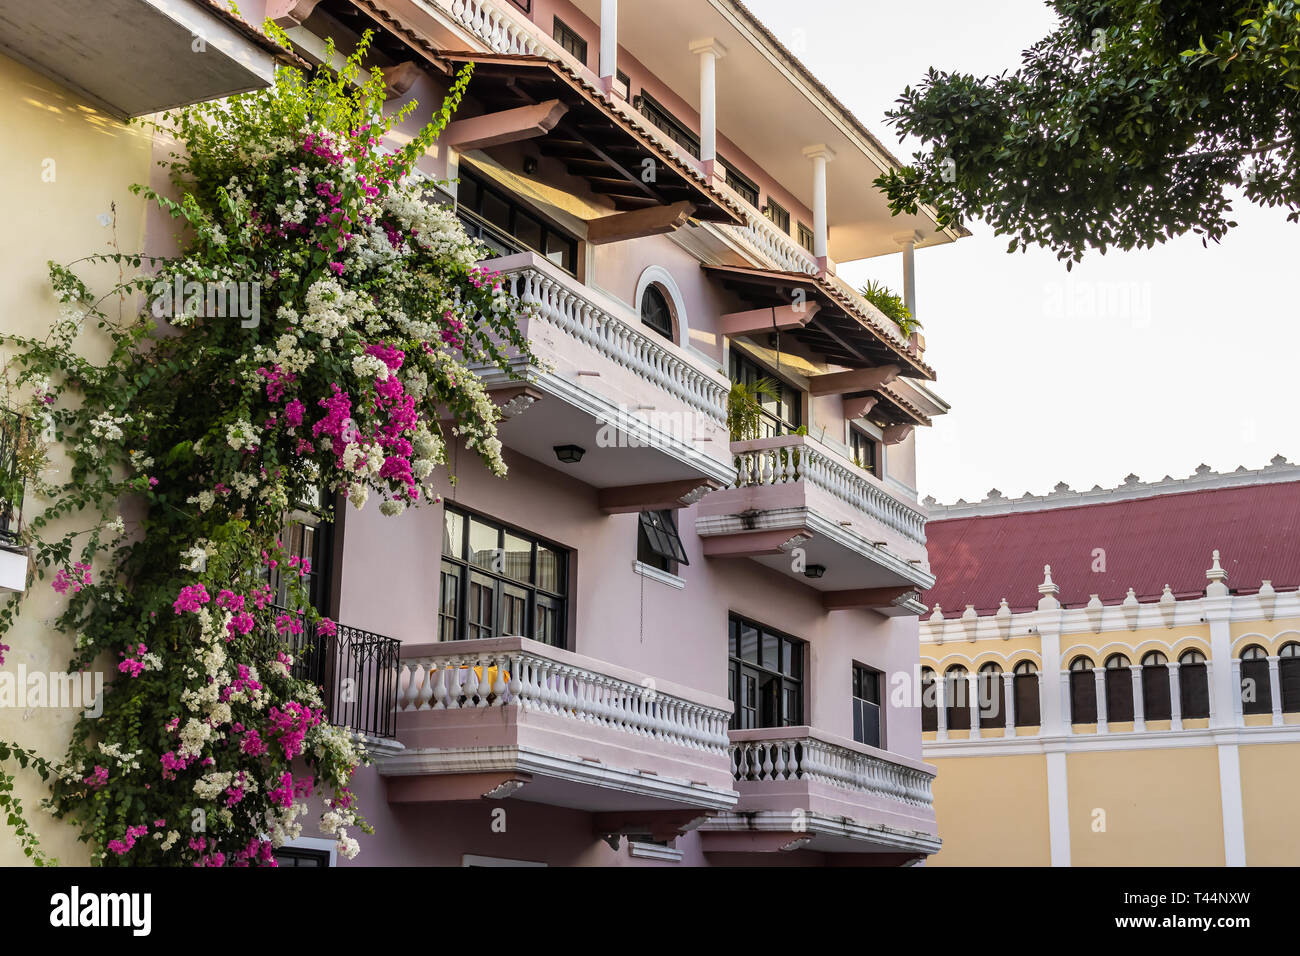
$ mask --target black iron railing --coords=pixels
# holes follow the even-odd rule
[[[287,649],[293,660],[290,670],[294,677],[312,682],[320,687],[331,723],[374,737],[391,738],[396,736],[397,694],[400,642],[388,637],[340,624],[332,635],[319,635],[314,626],[305,626],[300,634],[281,634],[273,629],[268,637],[269,645]],[[287,612],[283,607],[273,606],[275,617]]]

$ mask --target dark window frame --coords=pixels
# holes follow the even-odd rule
[[[302,847],[282,846],[273,851],[278,868],[329,868],[331,864],[329,850]],[[295,861],[290,864],[286,861]]]
[[[1069,674],[1071,724],[1096,724],[1098,719],[1094,670],[1095,666],[1091,658],[1081,655],[1071,660]],[[1086,667],[1075,667],[1082,662]]]
[[[761,190],[757,183],[741,172],[732,164],[725,159],[721,161],[726,171],[725,179],[727,186],[737,193],[740,197],[755,209],[759,208],[761,196]]]
[[[462,167],[458,177],[463,188],[467,183],[473,189],[458,188],[456,211],[470,237],[484,241],[498,254],[507,255],[527,250],[535,253],[569,274],[576,276],[579,262],[579,239],[545,216],[511,196],[507,191],[468,169]],[[506,206],[508,224],[504,226],[491,221],[483,212],[484,200],[489,196]],[[539,227],[539,244],[535,245],[516,235],[521,215],[535,221]],[[552,247],[552,241],[563,249],[559,262],[547,250]],[[473,203],[466,203],[467,194],[473,197]]]
[[[1022,660],[1013,667],[1013,693],[1015,704],[1014,725],[1018,727],[1025,726],[1041,726],[1041,711],[1040,680],[1038,668],[1032,661]]]
[[[948,730],[971,730],[969,690],[970,686],[969,678],[970,674],[966,667],[960,664],[951,666],[944,672],[946,724]]]
[[[762,378],[766,378],[777,384],[780,394],[776,399],[761,398],[763,423],[759,436],[764,438],[793,433],[803,426],[803,392],[776,375],[769,372],[753,359],[733,348],[730,352],[729,363],[729,378],[734,383],[738,382],[749,385]]]
[[[1108,723],[1134,722],[1135,716],[1135,702],[1133,696],[1131,661],[1126,655],[1117,653],[1109,656],[1106,661],[1104,678],[1106,701],[1106,714]]]
[[[856,742],[879,749],[886,749],[885,709],[883,705],[884,673],[877,669],[856,662],[852,663],[852,678],[853,738]]]
[[[1002,678],[1003,674],[1002,668],[994,662],[989,662],[981,666],[977,674],[977,705],[979,713],[979,725],[981,729],[1004,728],[1006,720],[1004,687]]]
[[[676,516],[672,510],[641,511],[638,516],[638,549],[637,558],[639,562],[675,575],[679,565],[690,565],[677,525]]]
[[[769,195],[762,213],[779,229],[786,235],[790,235],[791,221],[791,214],[786,208]]]
[[[856,466],[877,478],[881,478],[881,441],[862,429],[850,424],[849,429],[849,442],[850,456]],[[869,451],[868,455],[863,455],[863,451]]]
[[[683,147],[696,159],[700,158],[700,137],[667,109],[654,97],[642,89],[633,102],[633,107],[653,125],[679,145]]]
[[[730,724],[732,730],[800,726],[804,723],[806,664],[807,642],[771,628],[732,612],[728,617],[729,696],[735,705]],[[746,628],[755,630],[757,661],[745,659],[740,634]],[[766,664],[769,641],[775,649],[776,663],[774,668]],[[763,690],[775,686],[776,691],[775,701],[765,698]],[[753,686],[752,706],[749,697],[742,698],[741,689]],[[775,716],[768,706],[775,703]]]
[[[676,319],[670,296],[657,284],[651,283],[644,290],[639,307],[641,324],[671,342],[676,342]],[[651,319],[655,312],[660,312],[664,318],[662,324],[655,324]],[[662,309],[656,308],[649,316],[647,312],[647,302],[653,305],[661,305]]]
[[[923,732],[931,731],[937,731],[937,674],[932,668],[922,667],[920,678],[921,710],[921,728]]]
[[[523,601],[522,615],[525,625],[521,636],[567,650],[568,617],[574,551],[550,540],[492,517],[444,502],[442,550],[439,575],[439,616],[437,638],[440,642],[501,636],[503,612],[507,612],[507,597],[515,602]],[[497,532],[497,549],[504,555],[507,534],[530,544],[528,582],[512,576],[503,569],[499,571],[475,562],[471,554],[470,534],[472,521],[488,526]],[[539,584],[539,554],[542,547],[553,552],[557,559],[558,590],[550,590]],[[459,554],[451,555],[446,551],[450,541],[448,515],[457,515],[461,520]],[[480,610],[487,606],[482,602],[488,585],[490,589],[491,621],[472,620],[471,599],[477,596]],[[538,626],[544,615],[552,633],[541,633]],[[521,610],[516,603],[512,609],[517,613]]]
[[[1244,696],[1244,686],[1238,687],[1238,693],[1242,695],[1242,712],[1244,716],[1264,714],[1272,714],[1272,691],[1267,650],[1259,645],[1251,645],[1242,650],[1240,656],[1240,674],[1242,685],[1248,679],[1254,680],[1256,692],[1254,701],[1247,701]]]
[[[1279,647],[1278,680],[1282,704],[1281,709],[1283,713],[1291,713],[1300,712],[1300,642],[1290,641]]]
[[[583,36],[556,16],[554,20],[552,37],[563,49],[585,66],[588,66],[589,43]]]
[[[1162,651],[1150,651],[1142,657],[1141,670],[1141,683],[1144,720],[1172,720],[1172,696],[1170,691],[1168,658]]]
[[[797,222],[797,233],[799,245],[807,251],[811,253],[815,252],[815,234],[811,228],[801,221]]]
[[[1182,719],[1201,719],[1210,717],[1209,699],[1208,662],[1205,655],[1199,649],[1189,649],[1179,656],[1180,714]]]

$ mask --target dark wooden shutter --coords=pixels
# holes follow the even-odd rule
[[[1272,705],[1268,663],[1267,659],[1241,660],[1241,673],[1242,685],[1239,691],[1243,696],[1242,701],[1243,715],[1271,713]],[[1254,700],[1247,700],[1245,696],[1249,681],[1253,681]]]
[[[1096,698],[1094,675],[1091,670],[1070,672],[1071,707],[1071,721],[1075,724],[1091,724],[1097,722]]]
[[[1108,722],[1131,722],[1134,718],[1134,707],[1131,671],[1127,665],[1117,669],[1108,668],[1105,673],[1106,708]]]
[[[1279,679],[1282,703],[1282,711],[1287,712],[1300,712],[1300,658],[1292,657],[1284,657],[1279,662]]]
[[[1171,702],[1168,667],[1162,665],[1144,665],[1141,672],[1144,716],[1146,720],[1171,720]]]
[[[1181,716],[1185,718],[1209,718],[1209,698],[1207,665],[1203,663],[1181,665],[1179,671]]]
[[[1041,726],[1039,683],[1039,674],[1018,674],[1014,679],[1015,711],[1015,726]]]

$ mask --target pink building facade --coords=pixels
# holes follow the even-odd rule
[[[493,249],[490,264],[530,309],[521,322],[535,359],[481,372],[503,414],[500,430],[510,477],[495,479],[461,446],[435,484],[443,500],[393,518],[347,507],[331,527],[298,513],[290,541],[314,560],[318,606],[342,625],[319,663],[335,721],[366,734],[372,759],[353,786],[374,829],[353,865],[895,865],[922,862],[940,846],[930,794],[934,769],[921,760],[917,595],[933,585],[916,491],[915,435],[948,407],[934,392],[922,336],[905,332],[836,274],[836,263],[884,255],[901,257],[904,297],[915,315],[914,248],[957,240],[963,231],[938,228],[929,211],[894,218],[871,182],[898,161],[736,0],[246,0],[239,8],[247,22],[275,19],[305,61],[322,63],[327,37],[346,53],[365,29],[376,32],[372,63],[385,71],[394,111],[417,99],[411,130],[427,121],[462,65],[475,63],[466,100],[423,165],[433,193]],[[734,434],[727,420],[733,384],[766,383],[755,429]],[[339,865],[327,841],[304,839],[284,849],[283,862]],[[149,220],[146,245],[166,246],[167,223]]]

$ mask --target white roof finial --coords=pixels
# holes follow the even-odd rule
[[[1229,593],[1228,584],[1228,572],[1221,566],[1220,551],[1216,548],[1212,553],[1212,567],[1206,571],[1206,578],[1210,582],[1206,589],[1206,595],[1225,595]]]
[[[1051,570],[1050,565],[1044,565],[1044,580],[1038,587],[1039,593],[1045,595],[1051,594],[1054,595],[1059,593],[1059,586],[1054,583],[1051,576]]]

